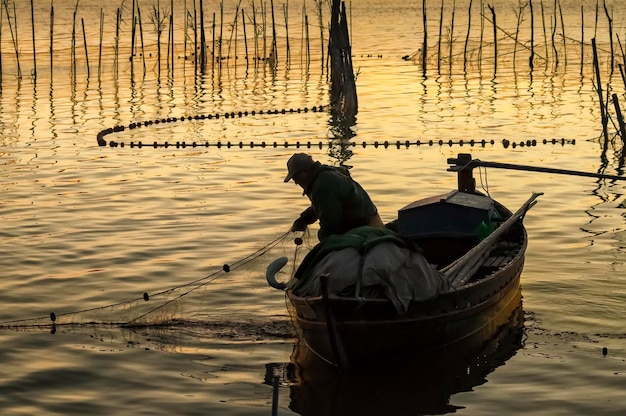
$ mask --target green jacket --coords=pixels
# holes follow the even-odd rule
[[[354,228],[368,224],[371,218],[377,215],[377,209],[364,189],[349,176],[330,166],[315,162],[312,178],[303,191],[310,198],[312,209],[307,210],[301,215],[308,224],[319,218],[320,227],[318,237],[320,241],[333,234],[342,234]]]

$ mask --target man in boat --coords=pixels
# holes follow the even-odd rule
[[[320,225],[318,236],[320,242],[331,235],[343,234],[354,228],[366,225],[377,227],[384,227],[376,207],[365,190],[355,181],[351,177],[347,169],[332,167],[313,160],[310,155],[303,153],[296,153],[287,162],[288,173],[283,182],[292,180],[303,189],[303,195],[307,195],[312,205],[303,211],[293,224],[291,231],[304,231],[308,225],[319,219]]]

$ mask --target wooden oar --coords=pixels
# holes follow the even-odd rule
[[[544,193],[533,193],[531,197],[512,215],[488,236],[464,255],[448,266],[441,270],[444,274],[452,287],[459,287],[465,284],[478,268],[489,254],[499,239],[501,235],[511,228],[517,221],[524,217],[525,213],[536,204],[536,199]]]
[[[626,180],[626,177],[613,175],[562,169],[513,164],[505,163],[482,161],[479,159],[472,159],[467,163],[462,165],[458,165],[459,159],[455,158],[448,159],[448,164],[454,164],[454,166],[449,167],[447,171],[453,171],[457,172],[466,170],[470,170],[476,167],[487,167],[504,169],[529,171],[569,175],[591,177],[602,179],[619,180]]]

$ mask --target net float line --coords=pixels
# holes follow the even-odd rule
[[[115,133],[162,124],[190,121],[210,120],[223,118],[230,119],[261,115],[276,115],[297,114],[313,112],[314,113],[322,113],[328,106],[319,105],[317,106],[300,108],[259,110],[231,112],[208,114],[203,114],[190,116],[172,117],[158,119],[148,120],[141,122],[133,122],[126,126],[116,126],[101,130],[97,135],[97,142],[99,146],[106,146],[107,142],[105,136]],[[110,147],[117,147],[117,142],[115,144]]]
[[[304,142],[267,142],[263,141],[259,142],[233,142],[229,141],[225,142],[219,141],[213,143],[209,142],[188,142],[184,141],[168,142],[161,142],[155,141],[151,143],[139,141],[123,142],[109,141],[108,145],[113,148],[121,147],[140,148],[174,148],[178,149],[193,148],[206,148],[213,147],[221,149],[266,148],[311,148],[358,147],[366,148],[370,147],[386,149],[396,149],[426,146],[457,146],[484,147],[497,145],[495,140],[464,140],[443,140],[387,141],[361,142],[332,140],[315,142],[310,141]],[[557,139],[553,138],[540,140],[535,139],[515,142],[508,139],[502,139],[501,143],[504,148],[535,147],[541,144],[548,145],[575,145],[577,140]]]

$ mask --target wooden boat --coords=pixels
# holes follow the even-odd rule
[[[501,314],[502,320],[497,320],[498,327],[488,327],[459,342],[430,354],[418,354],[402,357],[393,362],[373,363],[362,366],[349,372],[341,372],[322,360],[300,341],[295,345],[290,364],[281,375],[281,380],[289,384],[290,409],[303,416],[357,414],[361,416],[386,414],[403,415],[444,414],[453,413],[459,409],[454,403],[453,394],[469,391],[484,383],[488,374],[505,364],[522,346],[524,318],[521,295],[519,290],[514,300]]]
[[[412,203],[399,210],[398,219],[388,225],[400,234],[408,237],[422,248],[428,261],[446,274],[453,284],[453,289],[426,301],[411,301],[407,313],[399,314],[389,299],[367,299],[334,295],[328,292],[328,276],[321,276],[322,290],[321,296],[303,297],[288,289],[286,294],[292,306],[299,335],[309,348],[321,358],[341,368],[347,368],[412,353],[434,352],[466,339],[490,326],[500,325],[504,315],[518,301],[521,275],[527,243],[527,234],[522,222],[524,215],[539,194],[534,194],[515,214],[501,204],[475,190],[471,169],[463,169],[472,157],[468,155],[459,155],[458,159],[449,160],[458,174],[459,189]],[[496,227],[487,237],[481,240],[477,234],[481,228]]]

